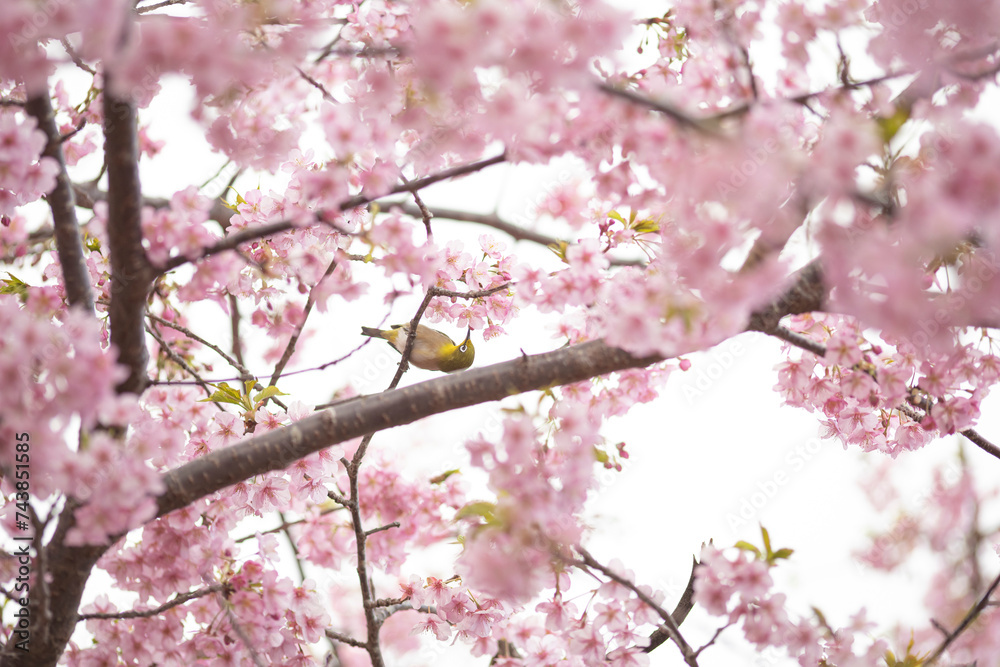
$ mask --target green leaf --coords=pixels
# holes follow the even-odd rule
[[[754,554],[759,559],[762,555],[759,549],[755,546],[745,541],[739,540],[734,546],[742,550],[748,551]]]
[[[548,245],[548,248],[560,258],[561,260],[566,261],[566,251],[569,245],[564,241],[560,241]]]
[[[901,106],[896,108],[895,112],[891,116],[885,117],[880,117],[876,119],[883,141],[886,143],[890,142],[908,120],[910,116],[910,112],[908,108]]]
[[[794,552],[794,550],[789,548],[781,548],[772,554],[772,560],[786,559],[790,557]]]
[[[95,236],[89,236],[85,242],[85,246],[88,250],[101,252],[101,243],[99,238]]]
[[[625,219],[616,211],[613,210],[607,213],[607,217],[611,218],[620,222],[624,225],[626,224]]]
[[[660,229],[659,223],[657,221],[650,219],[646,219],[640,221],[631,228],[638,234],[641,234],[658,232]]]
[[[760,525],[765,553],[769,560],[773,553],[772,550],[768,531],[761,525]]]
[[[16,295],[23,303],[27,298],[29,285],[12,274],[8,272],[9,279],[4,280],[0,280],[0,294]]]
[[[208,398],[202,399],[198,402],[215,402],[233,404],[241,407],[245,407],[242,395],[235,389],[231,387],[226,383],[221,383],[216,385],[212,385],[217,391],[213,392]]]
[[[496,523],[496,504],[488,501],[477,501],[465,505],[456,513],[455,520],[472,517],[479,517],[485,520],[486,523]]]
[[[276,396],[283,396],[288,394],[282,392],[275,386],[271,385],[271,386],[266,387],[254,397],[255,404],[258,404],[269,398]]]
[[[245,204],[246,202],[244,198],[235,189],[230,186],[231,190],[236,193],[236,204],[230,204],[224,200],[222,200],[222,204],[226,207],[237,212],[239,204]]]
[[[441,473],[433,477],[429,481],[433,484],[440,484],[447,480],[450,476],[461,473],[459,469],[452,469]]]

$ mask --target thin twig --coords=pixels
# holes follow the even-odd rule
[[[194,378],[196,383],[203,388],[207,397],[211,397],[214,392],[207,382],[201,378],[199,374],[185,359],[175,352],[163,338],[159,331],[152,325],[148,325],[144,328],[156,341],[165,354],[186,372]],[[216,402],[217,407],[221,410],[222,406]]]
[[[336,104],[336,100],[323,84],[304,72],[302,69],[297,66],[295,68],[301,77],[320,91],[325,99],[330,102]]]
[[[249,636],[244,629],[235,614],[231,606],[225,601],[221,595],[217,593],[220,606],[226,614],[231,627],[249,653],[251,659],[256,667],[265,667],[262,659],[255,648]]]
[[[434,216],[430,212],[417,191],[412,191],[411,194],[418,209],[426,231],[427,240],[430,241],[432,237],[431,221]],[[401,176],[401,180],[405,183],[410,183],[406,178]]]
[[[783,326],[778,326],[768,333],[787,342],[792,345],[813,353],[821,358],[825,357],[827,348],[821,344],[801,334],[790,330]],[[973,428],[968,428],[958,432],[971,442],[984,451],[994,457],[1000,459],[1000,447],[988,440]],[[905,404],[896,408],[918,423],[924,417]],[[930,412],[931,404],[919,403],[915,404],[926,412]],[[914,402],[914,398],[907,399]],[[872,377],[876,382],[878,378]]]
[[[240,331],[241,317],[239,306],[239,302],[235,295],[227,293],[230,310],[230,321],[232,348],[232,356],[237,362],[236,369],[245,368],[242,349],[242,339]]]
[[[397,520],[388,524],[375,528],[366,530],[364,534],[366,537],[374,534],[394,528],[399,528],[401,524]]]
[[[602,81],[597,86],[599,90],[613,96],[619,97],[634,104],[640,105],[661,113],[672,119],[680,126],[694,130],[701,134],[715,138],[723,138],[722,134],[716,128],[711,121],[693,116],[672,103],[662,100],[654,100],[631,90],[619,87]]]
[[[1000,459],[1000,447],[985,438],[974,429],[968,428],[959,432],[974,444],[987,453],[999,459]]]
[[[438,182],[470,174],[481,170],[487,167],[504,162],[506,158],[506,152],[495,156],[475,162],[450,168],[429,176],[413,180],[395,187],[390,191],[373,197],[362,195],[350,198],[340,205],[340,209],[344,211],[367,204],[380,198],[404,192],[412,192],[422,189]]]
[[[287,540],[290,548],[300,576],[300,583],[306,582],[306,575],[303,564],[296,543],[289,529],[290,524],[285,518],[284,513],[279,511],[278,515],[281,520],[282,524],[279,528],[279,532],[283,534]]]
[[[75,65],[79,68],[87,72],[91,75],[96,76],[97,73],[95,69],[84,63],[77,52],[69,42],[67,38],[63,37],[60,42]]]
[[[361,463],[373,436],[371,433],[363,438],[351,461],[340,459],[347,471],[350,489],[350,497],[351,501],[348,505],[356,540],[357,571],[366,620],[367,638],[364,647],[368,653],[373,667],[385,667],[378,636],[380,627],[380,623],[373,606],[376,596],[373,583],[368,574],[366,534],[362,521],[358,480]]]
[[[323,275],[316,284],[311,288],[305,304],[300,322],[286,344],[285,350],[275,367],[269,382],[269,386],[275,386],[285,367],[295,351],[297,343],[304,328],[309,315],[315,304],[315,297],[316,291],[327,277],[332,274],[338,265],[338,261],[336,258],[331,261]]]
[[[236,539],[234,543],[241,543],[255,538],[259,535],[263,535],[286,531],[290,527],[304,523],[308,520],[305,519],[299,519],[291,521],[284,521],[279,525],[273,528],[252,534]],[[334,512],[342,511],[345,507],[333,507],[322,510],[318,516],[324,516]]]
[[[458,292],[435,287],[429,288],[420,306],[409,323],[408,334],[404,348],[401,353],[401,358],[394,377],[387,390],[395,389],[408,367],[408,361],[415,341],[420,319],[433,298],[441,296],[472,299],[486,297],[509,287],[512,283],[508,282],[489,289],[471,292]]]
[[[923,664],[928,667],[937,661],[937,660],[959,636],[963,632],[964,632],[988,605],[989,599],[1000,583],[1000,574],[993,581],[987,590],[980,599],[969,611],[955,630],[948,634],[938,647],[927,659]]]
[[[228,354],[222,349],[183,326],[170,321],[151,313],[146,313],[147,318],[151,319],[157,322],[175,330],[211,349],[224,359],[234,368],[240,373],[239,379],[244,381],[253,377],[249,370],[242,365],[239,361]]]
[[[680,650],[686,663],[692,667],[697,667],[697,657],[695,652],[682,636],[671,614],[664,609],[659,604],[632,582],[611,570],[597,561],[588,551],[578,544],[575,548],[581,556],[582,560],[566,559],[570,563],[580,567],[596,569],[610,579],[630,590],[643,602],[658,614],[663,621],[663,628]]]
[[[141,618],[156,616],[170,609],[197,598],[213,593],[222,591],[226,588],[226,584],[216,583],[197,590],[179,594],[169,601],[155,608],[144,610],[135,610],[113,613],[99,613],[79,614],[77,621],[83,621],[95,619],[102,620]]]
[[[153,267],[157,273],[165,273],[187,263],[233,249],[244,243],[257,240],[296,228],[298,224],[288,220],[283,220],[244,229],[229,236],[208,247],[202,249],[201,253],[194,257],[179,255],[171,258],[161,266]],[[445,170],[441,172],[397,186],[388,192],[376,196],[358,195],[342,202],[338,207],[342,212],[365,205],[380,198],[403,192],[413,192],[438,182],[475,172],[506,160],[505,153],[490,158]],[[326,224],[339,233],[347,233],[319,216],[316,221]]]
[[[192,1],[190,0],[164,0],[156,4],[141,8],[140,8],[135,11],[139,14],[144,14],[161,8],[179,4],[185,4]]]
[[[367,645],[363,642],[328,628],[325,631],[326,636],[329,638],[347,645],[363,649],[367,649]]]
[[[688,582],[671,615],[674,622],[678,627],[683,624],[694,605],[693,597],[694,593],[694,585],[696,578],[696,571],[699,564],[697,558],[692,558],[693,562]],[[642,651],[648,653],[664,643],[670,638],[669,631],[662,625],[650,635],[648,643]]]

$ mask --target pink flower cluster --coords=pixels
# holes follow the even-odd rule
[[[983,574],[990,571],[996,561],[995,553],[982,557],[982,547],[996,543],[1000,533],[982,513],[997,496],[996,488],[984,491],[981,477],[964,453],[935,467],[930,482],[922,486],[923,492],[915,497],[908,491],[913,478],[904,479],[888,461],[862,482],[871,503],[882,515],[895,517],[891,523],[871,536],[869,545],[855,554],[858,559],[884,576],[896,571],[904,575],[913,563],[933,563],[933,569],[923,569],[928,584],[923,602],[930,618],[963,618],[979,601],[986,585]],[[961,634],[948,650],[946,658],[959,665],[992,660],[999,651],[1000,613],[988,608],[977,617],[975,630]],[[916,627],[901,624],[894,629],[897,645],[913,642],[912,654],[925,655],[940,646],[942,636],[935,622]]]
[[[86,624],[95,641],[87,650],[72,644],[67,653],[67,665],[79,667],[102,663],[117,663],[119,652],[150,662],[169,664],[238,664],[249,658],[249,647],[267,664],[311,667],[318,664],[310,654],[308,646],[321,640],[330,620],[310,579],[297,587],[288,579],[280,576],[262,561],[248,560],[237,568],[224,570],[219,578],[220,590],[197,598],[186,605],[174,608],[150,618],[90,619]],[[95,602],[82,608],[82,613],[116,613],[120,611],[103,594]],[[142,568],[151,569],[151,564],[136,563],[121,568],[138,574]],[[193,634],[187,625],[196,622],[202,630]],[[176,582],[173,591],[184,584]]]
[[[219,239],[208,227],[209,211],[212,204],[211,200],[198,193],[197,187],[191,186],[182,191],[175,193],[171,199],[169,207],[156,209],[146,206],[142,212],[142,226],[145,248],[150,261],[157,265],[163,265],[173,256],[181,256],[193,258],[199,255],[203,249]]]
[[[118,40],[123,19],[129,6],[127,0],[81,0],[77,2],[59,2],[39,3],[32,0],[11,0],[4,3],[4,10],[0,19],[0,79],[25,80],[33,90],[42,85],[53,64],[58,58],[49,55],[40,44],[52,40],[56,41],[71,36],[79,53],[85,58],[102,57]]]
[[[6,334],[0,345],[0,364],[7,380],[3,385],[4,420],[0,424],[7,460],[14,461],[15,433],[28,432],[31,439],[31,497],[40,500],[66,493],[83,503],[76,513],[76,522],[66,537],[71,544],[99,544],[148,520],[156,513],[155,495],[163,489],[157,472],[148,464],[150,448],[163,447],[162,455],[180,446],[175,434],[168,432],[147,432],[140,428],[145,415],[130,396],[117,397],[113,386],[123,378],[122,370],[113,363],[113,355],[102,348],[99,322],[77,311],[60,312],[61,322],[49,320],[52,311],[46,304],[40,314],[33,311],[39,300],[29,297],[29,307],[19,307],[14,296],[0,296],[0,326]],[[124,444],[104,433],[96,432],[76,443],[77,428],[91,429],[99,422],[107,426],[136,426]],[[13,522],[13,502],[4,506],[4,522]],[[13,478],[4,478],[5,494],[13,488]]]
[[[977,344],[956,342],[951,350],[918,358],[915,348],[906,341],[867,341],[855,319],[835,316],[799,316],[791,323],[795,330],[807,334],[827,346],[826,357],[821,360],[808,352],[779,364],[777,390],[784,396],[786,403],[817,412],[822,416],[826,437],[838,437],[846,445],[857,445],[866,451],[879,450],[894,457],[901,451],[919,449],[936,434],[951,434],[971,426],[979,416],[979,406],[992,385],[1000,376],[1000,357],[981,350]]]
[[[791,619],[786,610],[785,594],[772,592],[773,582],[769,572],[770,564],[747,550],[734,550],[731,556],[713,546],[706,546],[702,551],[695,582],[695,602],[713,615],[727,617],[727,626],[742,622],[743,636],[760,651],[770,647],[783,648],[804,667],[820,664],[836,665],[840,667],[868,667],[882,661],[888,644],[882,639],[871,641],[865,636],[870,627],[863,610],[853,617],[850,626],[835,629],[830,628],[823,619]]]
[[[553,408],[553,417],[558,425],[551,443],[541,442],[530,417],[510,418],[504,422],[502,448],[481,438],[467,443],[473,465],[484,468],[489,474],[491,490],[498,496],[496,502],[487,505],[473,504],[480,509],[464,514],[469,525],[464,551],[458,563],[460,572],[471,586],[502,599],[520,603],[537,593],[552,574],[552,552],[578,542],[582,530],[577,516],[593,483],[594,465],[593,447],[597,444],[595,416],[580,405],[568,401]]]
[[[37,128],[36,119],[29,117],[18,118],[16,114],[0,108],[0,216],[11,216],[18,207],[35,200],[48,193],[55,187],[58,166],[54,158],[40,157],[45,148],[47,140],[45,134]]]
[[[516,257],[505,253],[507,245],[490,235],[481,235],[478,240],[482,255],[466,252],[461,241],[450,241],[443,249],[439,249],[434,263],[436,268],[432,282],[435,286],[454,291],[482,291],[513,282],[512,271],[515,267]],[[449,321],[460,327],[470,327],[475,330],[484,329],[483,337],[487,340],[506,333],[502,327],[517,315],[518,309],[515,304],[515,291],[513,286],[507,289],[502,289],[488,296],[474,299],[435,299],[427,309],[428,322]]]
[[[543,667],[557,663],[585,667],[610,664],[619,667],[648,665],[648,657],[642,649],[656,624],[656,613],[627,588],[611,581],[583,593],[591,599],[587,609],[581,609],[566,595],[571,585],[569,574],[564,571],[552,575],[557,583],[554,591],[531,609],[506,605],[500,601],[479,595],[461,586],[450,586],[430,576],[425,582],[414,576],[401,585],[404,598],[425,614],[412,629],[413,634],[429,632],[440,642],[453,638],[471,645],[471,654],[493,656],[496,664],[508,667]],[[614,560],[609,567],[631,581],[633,575]],[[647,587],[640,588],[657,603],[662,602],[662,594],[654,593]]]

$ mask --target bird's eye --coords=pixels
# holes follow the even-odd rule
[[[459,349],[460,349],[460,352],[464,352],[463,353],[467,351],[467,346],[466,344],[462,344]]]

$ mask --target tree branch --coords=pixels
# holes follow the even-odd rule
[[[430,415],[500,399],[523,392],[568,384],[623,369],[646,366],[663,360],[657,356],[638,358],[597,340],[543,354],[523,357],[510,361],[439,378],[342,404],[303,419],[285,428],[269,432],[194,460],[166,474],[163,479],[168,490],[158,498],[159,516],[180,508],[197,499],[257,474],[282,469],[299,459],[327,447],[364,435],[419,420]]]
[[[693,607],[694,584],[696,577],[696,570],[699,564],[697,558],[693,558],[693,562],[688,582],[671,615],[674,623],[678,628],[682,624]],[[670,630],[665,626],[661,626],[650,635],[648,645],[644,648],[644,652],[649,653],[670,639]]]
[[[470,174],[506,160],[506,153],[501,154],[475,162],[450,168],[429,176],[413,180],[396,186],[388,192],[375,196],[358,195],[347,200],[340,205],[340,210],[347,210],[367,204],[380,198],[404,192],[414,192],[438,182]]]
[[[496,214],[481,214],[442,207],[425,207],[426,211],[418,206],[408,202],[392,201],[388,202],[378,202],[387,208],[397,207],[409,216],[424,218],[427,212],[432,218],[445,219],[484,225],[505,233],[515,240],[533,242],[544,246],[559,245],[568,242],[562,239],[516,225],[505,220]],[[608,257],[609,264],[613,266],[640,266],[645,263],[640,259],[631,259],[612,257]]]
[[[694,130],[700,134],[716,138],[722,138],[722,135],[711,120],[702,119],[692,115],[670,102],[662,100],[654,100],[632,90],[616,86],[606,82],[600,82],[597,86],[599,90],[613,96],[618,97],[637,105],[643,106],[666,115],[682,127]]]
[[[157,498],[159,517],[209,494],[263,472],[284,469],[300,458],[338,443],[451,410],[497,400],[520,393],[570,384],[623,369],[644,367],[664,360],[659,356],[638,358],[598,340],[450,375],[339,404],[280,429],[265,433],[186,463],[162,476],[166,491]],[[10,664],[20,667],[56,664],[72,632],[83,589],[92,568],[109,545],[72,547],[64,546],[65,533],[72,527],[75,505],[71,500],[65,507],[47,550],[53,582],[51,606],[53,610],[52,639],[44,646],[34,646],[30,659],[15,655]],[[753,318],[780,320],[779,308],[767,306]],[[789,298],[787,292],[781,301],[788,307],[805,308],[806,298]],[[30,609],[33,618],[41,618],[40,600],[33,596]],[[800,273],[796,284],[810,281]],[[347,507],[354,499],[338,499]],[[819,293],[802,288],[801,293]]]
[[[79,614],[77,622],[94,619],[117,619],[142,618],[156,616],[170,609],[200,597],[224,590],[225,584],[217,583],[204,588],[176,595],[173,599],[155,608],[146,610],[135,610],[113,613],[99,613]]]
[[[309,315],[315,303],[315,292],[325,279],[333,273],[337,266],[338,262],[336,258],[331,262],[321,278],[310,290],[306,303],[303,309],[302,319],[291,336],[281,357],[275,367],[268,384],[273,387],[276,384],[289,360],[295,351],[297,343],[304,328]]]
[[[472,292],[458,292],[435,287],[429,288],[421,304],[410,322],[407,337],[395,375],[387,390],[394,389],[398,384],[403,374],[408,368],[408,361],[416,340],[417,328],[424,312],[433,298],[443,296],[472,299],[484,297],[500,291],[509,287],[509,282],[489,289]]]
[[[402,192],[413,192],[438,182],[475,172],[497,163],[503,162],[506,158],[505,153],[491,158],[445,170],[435,174],[399,185],[388,192],[377,196],[359,195],[349,198],[338,205],[339,210],[345,211],[365,205],[379,198]],[[183,256],[173,257],[162,266],[157,268],[157,272],[164,273],[189,262],[236,248],[240,244],[276,234],[294,228],[296,224],[286,220],[266,224],[242,230],[205,249],[198,257],[190,258]]]
[[[111,268],[110,341],[118,349],[118,362],[127,366],[129,375],[117,388],[118,392],[140,394],[149,382],[146,373],[148,357],[144,327],[146,300],[154,275],[143,248],[140,217],[142,200],[138,169],[138,145],[136,109],[132,101],[119,98],[113,93],[109,74],[105,72],[104,109],[105,156],[108,176],[108,228]]]
[[[936,662],[952,643],[964,632],[989,604],[989,599],[1000,584],[1000,575],[998,575],[974,607],[969,611],[955,630],[948,634],[932,655],[931,654],[923,664],[929,667]]]
[[[52,213],[56,246],[68,303],[92,313],[94,309],[94,297],[76,215],[73,188],[67,172],[61,145],[62,139],[56,124],[53,108],[47,88],[28,98],[24,110],[37,120],[38,128],[46,134],[47,142],[42,155],[53,159],[59,164],[55,188],[46,196]]]
[[[599,562],[585,549],[578,545],[574,548],[581,556],[581,560],[567,559],[567,562],[578,566],[596,569],[610,579],[630,590],[644,603],[657,613],[664,622],[662,628],[672,641],[677,645],[683,656],[686,663],[693,667],[697,667],[697,656],[695,652],[682,636],[676,623],[671,614],[664,609],[632,582],[611,570]]]

